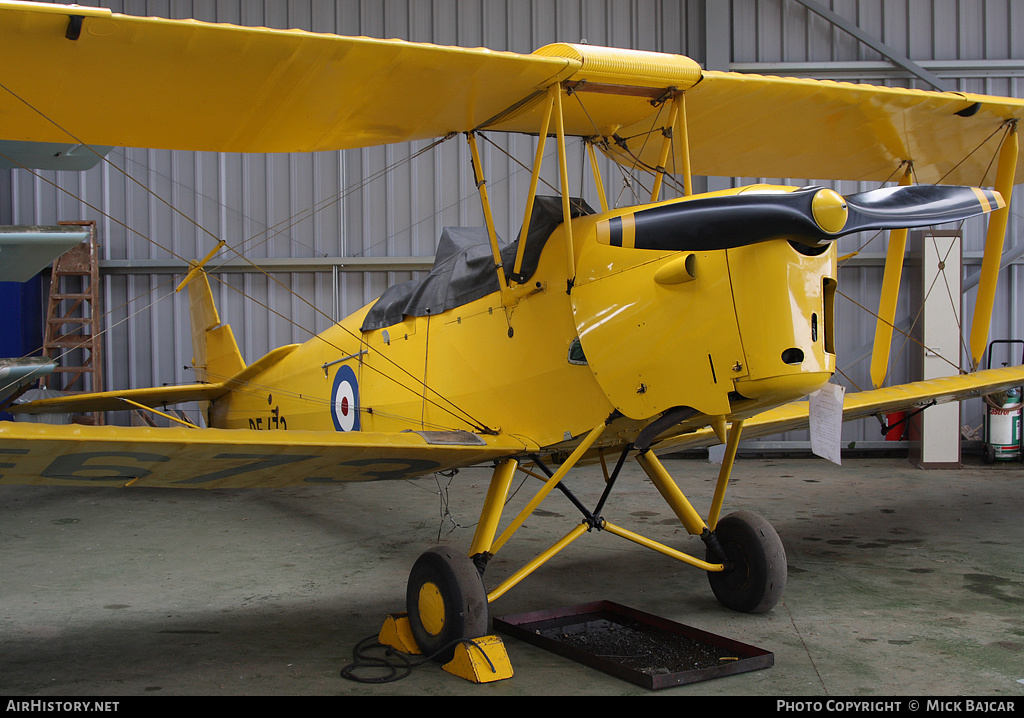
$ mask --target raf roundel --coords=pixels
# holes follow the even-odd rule
[[[338,370],[333,383],[331,408],[334,425],[337,431],[359,431],[359,401],[358,384],[355,372],[349,367],[343,366]]]

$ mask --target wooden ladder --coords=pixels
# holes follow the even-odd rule
[[[89,239],[62,255],[53,263],[44,335],[43,356],[57,359],[57,367],[49,380],[49,388],[67,392],[103,390],[102,350],[100,315],[99,250],[95,221],[66,221],[58,224],[88,227],[90,232]],[[91,422],[101,423],[102,414],[95,413]],[[86,382],[86,377],[91,378],[91,387]],[[64,380],[59,379],[57,375],[64,375]]]

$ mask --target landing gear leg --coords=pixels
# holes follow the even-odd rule
[[[723,605],[734,610],[751,613],[765,613],[777,604],[784,592],[787,575],[787,563],[785,551],[777,532],[764,518],[750,512],[737,512],[718,520],[738,446],[743,421],[736,421],[733,425],[728,437],[726,450],[707,523],[703,521],[652,452],[640,453],[638,461],[690,534],[700,536],[707,546],[706,564],[718,564],[708,570],[708,577],[714,594]]]

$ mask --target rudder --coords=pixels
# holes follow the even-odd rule
[[[214,302],[207,275],[202,269],[197,269],[188,284],[193,354],[192,362],[197,382],[220,383],[244,370],[246,365],[240,353],[230,325],[222,324]]]

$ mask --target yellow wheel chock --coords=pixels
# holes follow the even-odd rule
[[[492,635],[462,642],[458,645],[451,660],[443,665],[443,669],[447,672],[475,683],[485,683],[512,678],[513,672],[502,638]],[[378,642],[409,655],[423,655],[415,642],[406,613],[394,613],[387,616],[378,636]]]
[[[387,616],[378,636],[378,642],[383,645],[388,646],[409,655],[420,655],[421,653],[412,634],[407,614],[403,613],[395,613]]]
[[[501,637],[491,635],[460,643],[456,649],[452,660],[442,667],[445,671],[475,683],[488,683],[513,677],[513,671]]]

